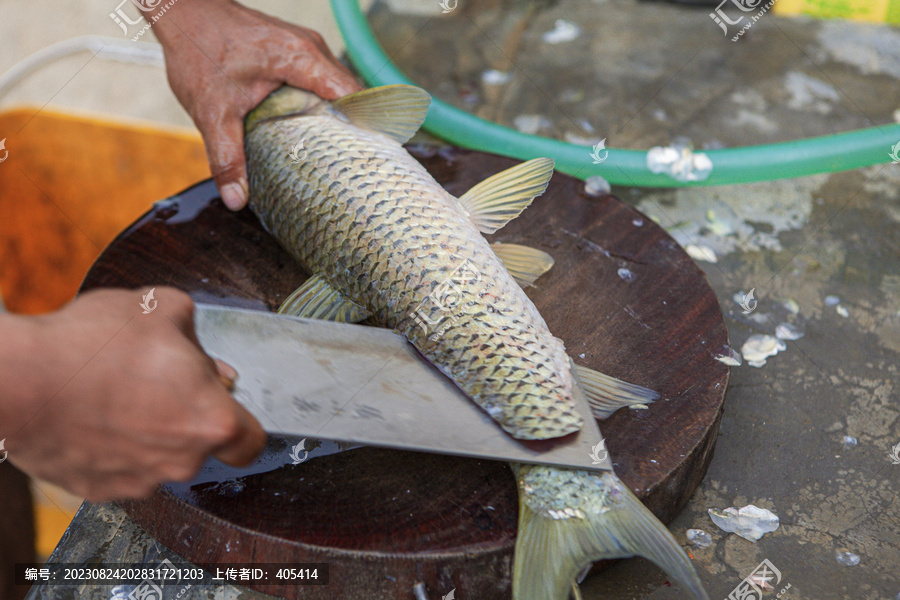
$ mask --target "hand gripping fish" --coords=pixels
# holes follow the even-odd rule
[[[552,257],[541,251],[514,244],[489,244],[481,233],[493,233],[520,214],[546,188],[553,171],[552,159],[533,159],[486,179],[458,199],[446,192],[402,146],[423,123],[431,100],[427,92],[412,86],[398,85],[369,89],[329,102],[309,93],[285,86],[269,96],[245,120],[250,206],[267,229],[313,276],[285,300],[279,313],[352,322],[368,319],[399,332],[511,435],[520,439],[552,439],[579,430],[584,424],[575,407],[575,394],[585,393],[597,417],[604,418],[620,407],[651,402],[656,393],[573,364],[521,286],[529,285],[553,265]],[[512,584],[514,600],[565,600],[571,591],[578,595],[576,581],[595,560],[640,555],[656,562],[697,599],[707,598],[693,567],[671,534],[611,471],[591,472],[554,467],[513,464],[521,502]],[[289,152],[302,140],[306,155],[298,162]]]

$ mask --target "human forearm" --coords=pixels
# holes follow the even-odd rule
[[[35,320],[40,318],[3,313],[0,317],[0,393],[0,439],[5,439],[20,428],[23,422],[32,416],[30,398],[45,396],[52,383],[41,371],[36,342]]]

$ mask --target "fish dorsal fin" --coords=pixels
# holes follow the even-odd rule
[[[396,84],[367,89],[343,97],[333,101],[332,105],[336,108],[354,124],[382,133],[403,144],[420,128],[426,117],[432,97],[424,90],[415,86]]]
[[[535,198],[544,192],[553,173],[554,161],[549,158],[536,158],[494,175],[476,185],[458,199],[474,224],[483,233],[494,233],[519,215]]]
[[[622,407],[644,408],[650,403],[659,398],[659,394],[649,389],[636,384],[629,383],[580,365],[575,365],[574,370],[591,407],[593,415],[599,419],[606,419],[614,412]]]
[[[545,252],[524,245],[503,243],[495,243],[490,246],[512,276],[520,286],[525,287],[532,285],[536,279],[549,270],[554,264],[553,258]]]
[[[285,300],[277,311],[279,314],[341,322],[357,322],[367,317],[369,312],[363,307],[347,298],[328,283],[326,279],[320,275],[314,275],[290,295]]]

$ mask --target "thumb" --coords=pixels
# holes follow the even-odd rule
[[[248,201],[248,186],[243,139],[244,129],[243,120],[229,115],[202,132],[207,151],[207,155],[212,174],[224,204],[230,209],[236,211],[245,207]]]

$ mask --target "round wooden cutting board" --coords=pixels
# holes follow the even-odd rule
[[[329,563],[329,585],[255,588],[285,598],[412,599],[414,585],[423,582],[430,597],[440,597],[455,588],[457,597],[497,600],[510,598],[510,571],[516,531],[517,505],[515,482],[505,463],[373,448],[326,452],[327,443],[301,464],[291,464],[291,440],[273,437],[259,467],[238,473],[206,468],[206,480],[183,486],[164,486],[148,501],[122,503],[129,515],[161,543],[193,563]],[[554,256],[555,266],[526,292],[577,363],[657,390],[663,397],[647,410],[622,410],[600,424],[617,473],[665,523],[681,509],[706,472],[718,430],[730,370],[714,356],[727,350],[728,336],[718,302],[702,271],[660,227],[614,196],[587,197],[579,180],[556,173],[545,193],[519,217],[490,238],[538,247]],[[212,182],[206,181],[156,206],[109,245],[88,274],[81,288],[175,285],[200,302],[272,310],[308,276],[260,225],[249,209],[236,214],[225,209]],[[503,157],[461,150],[412,147],[410,152],[456,197],[479,181],[516,163]]]

